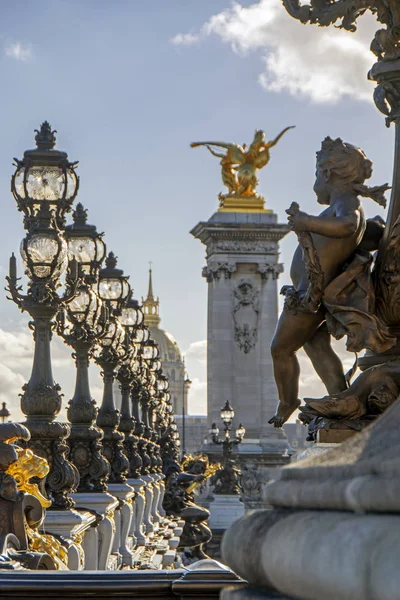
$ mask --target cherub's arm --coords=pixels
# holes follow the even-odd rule
[[[333,238],[344,238],[349,237],[355,233],[359,225],[360,219],[360,213],[358,209],[342,215],[333,217],[321,216],[313,216],[301,211],[289,215],[288,220],[291,227],[296,233],[303,232],[309,232]]]

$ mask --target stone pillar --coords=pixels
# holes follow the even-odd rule
[[[208,283],[208,418],[210,427],[214,421],[221,428],[220,409],[227,399],[235,410],[234,428],[242,423],[246,429],[246,438],[237,448],[241,464],[251,470],[251,481],[254,489],[254,472],[261,483],[267,480],[268,467],[286,464],[288,459],[282,456],[289,445],[282,429],[274,429],[267,421],[274,415],[278,399],[274,378],[270,347],[278,317],[278,278],[284,267],[278,262],[279,252],[279,241],[289,230],[288,225],[277,224],[277,215],[270,211],[265,210],[256,212],[234,212],[218,211],[206,222],[200,222],[191,232],[193,236],[201,241],[206,247],[207,266],[202,271]],[[257,500],[252,489],[252,507],[257,506],[257,501],[261,501],[260,486],[257,485]],[[206,450],[208,454],[217,454],[221,450],[211,443]]]

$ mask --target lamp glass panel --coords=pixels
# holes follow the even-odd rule
[[[151,360],[153,357],[153,347],[151,346],[144,346],[142,350],[142,354],[144,359],[147,360]]]
[[[28,170],[26,185],[28,196],[34,200],[58,201],[63,197],[65,182],[64,174],[62,169],[58,167],[42,166],[35,166]]]
[[[236,430],[236,435],[239,439],[243,437],[244,437],[246,431],[244,427],[242,426],[237,429]]]
[[[91,297],[89,293],[84,290],[80,290],[70,303],[69,301],[68,307],[69,311],[73,314],[75,319],[80,322],[84,321],[87,311],[92,314],[94,308],[91,302]]]
[[[133,370],[135,373],[139,373],[141,368],[141,364],[139,360],[133,360],[131,364],[132,371]]]
[[[66,180],[67,186],[66,195],[66,199],[70,199],[74,197],[76,191],[77,183],[77,178],[75,172],[71,169],[67,169],[66,174]]]
[[[28,266],[28,260],[33,261],[32,269],[35,276],[41,278],[46,278],[53,274],[53,261],[58,257],[58,263],[61,264],[64,258],[63,253],[63,246],[61,243],[61,253],[57,240],[52,236],[45,234],[35,234],[30,237],[26,244],[26,249],[23,241],[21,245],[21,256],[27,266]],[[60,257],[58,255],[60,251]]]
[[[114,279],[108,279],[106,278],[99,281],[99,293],[100,297],[104,300],[117,300],[121,298],[122,290],[122,285],[120,280]]]
[[[16,192],[19,197],[24,198],[25,198],[24,178],[25,170],[24,168],[18,170],[15,176],[14,183]]]
[[[231,408],[222,408],[221,411],[220,416],[221,414],[221,419],[225,422],[229,422],[233,420],[235,413],[233,409]]]
[[[122,281],[122,290],[121,299],[125,300],[129,295],[131,289],[127,279],[124,278]]]
[[[101,238],[97,237],[95,241],[96,245],[97,252],[96,261],[100,263],[102,262],[105,256],[106,252],[106,248],[105,244]]]
[[[157,371],[161,370],[162,366],[162,364],[160,360],[154,360],[152,366],[152,370],[156,372]]]
[[[144,339],[144,330],[140,328],[136,329],[136,330],[133,338],[134,342],[140,344]]]
[[[104,335],[101,339],[100,341],[103,346],[110,346],[113,341],[116,331],[116,326],[115,322],[109,322],[108,326]]]
[[[93,239],[86,237],[75,237],[68,240],[68,247],[69,259],[72,260],[73,258],[79,263],[89,263],[96,259],[96,245]]]
[[[131,327],[137,324],[137,311],[135,308],[131,307],[126,307],[121,310],[121,314],[119,318],[120,321],[123,326]]]

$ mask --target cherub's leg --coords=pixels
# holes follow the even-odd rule
[[[281,427],[300,404],[298,397],[298,390],[300,370],[296,352],[306,344],[313,336],[324,319],[323,313],[312,314],[301,312],[293,312],[284,308],[279,320],[271,347],[271,351],[274,367],[274,375],[278,390],[279,402],[276,414],[269,422],[276,427]]]
[[[331,337],[325,322],[318,329],[312,338],[304,345],[304,349],[309,357],[318,375],[324,384],[329,394],[337,394],[347,389],[345,377],[341,360],[333,350],[331,344]]]

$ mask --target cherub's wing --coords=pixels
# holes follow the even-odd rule
[[[242,147],[238,145],[231,143],[220,142],[212,141],[207,141],[203,142],[195,142],[190,144],[191,147],[206,146],[211,148],[216,151],[222,148],[226,149],[226,155],[229,160],[234,164],[243,164],[245,157],[244,151]]]

